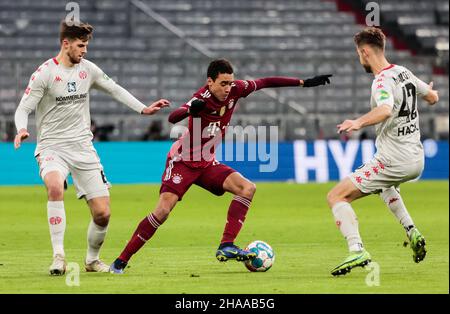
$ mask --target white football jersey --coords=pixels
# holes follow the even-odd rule
[[[36,111],[37,144],[35,155],[46,148],[55,145],[87,141],[91,141],[93,136],[90,130],[89,93],[91,87],[104,91],[136,111],[140,113],[145,106],[111,79],[95,64],[85,59],[71,67],[65,67],[54,58],[46,61],[33,73],[16,112],[15,121],[18,132],[21,128],[27,128],[28,116],[35,109]]]
[[[420,135],[418,105],[418,96],[423,96],[427,94],[430,88],[427,84],[419,79],[410,71],[404,67],[392,64],[376,75],[372,85],[371,104],[372,109],[378,106],[387,105],[392,108],[392,116],[386,120],[380,123],[375,126],[377,135],[376,142],[377,152],[374,157],[387,164],[397,165],[405,162],[422,160],[424,157],[422,144],[420,140]]]

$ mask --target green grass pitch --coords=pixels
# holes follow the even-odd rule
[[[86,248],[86,232],[90,216],[85,202],[76,200],[73,186],[69,187],[65,197],[67,224],[65,243],[67,261],[80,265],[79,286],[69,285],[75,277],[49,277],[48,270],[52,255],[47,223],[45,187],[0,187],[0,293],[219,293],[275,293],[449,293],[449,181],[422,181],[417,183],[410,183],[402,185],[402,195],[416,224],[426,238],[428,253],[424,262],[416,265],[412,259],[412,251],[402,245],[406,237],[403,229],[377,195],[354,202],[353,206],[358,216],[361,234],[366,247],[379,268],[357,268],[344,277],[333,278],[329,271],[347,255],[346,243],[335,226],[332,215],[326,204],[326,193],[334,184],[317,184],[259,183],[256,195],[245,224],[237,240],[237,244],[243,246],[254,240],[262,240],[271,244],[277,256],[274,266],[267,273],[251,273],[239,262],[218,263],[215,258],[215,251],[221,236],[231,195],[217,197],[195,186],[185,196],[184,200],[178,204],[167,221],[141,251],[133,257],[124,275],[85,273],[83,264]],[[120,253],[138,223],[156,205],[159,185],[114,185],[111,191],[112,215],[108,234],[100,256],[109,264]],[[379,286],[374,279],[379,270]]]

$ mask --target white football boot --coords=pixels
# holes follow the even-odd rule
[[[50,275],[59,276],[63,275],[65,273],[66,269],[66,263],[65,258],[64,256],[60,254],[56,254],[53,259],[53,261],[50,267],[49,266],[49,271]]]
[[[104,263],[104,262],[100,260],[96,260],[90,263],[89,264],[85,263],[85,270],[88,272],[94,272],[109,273],[110,271],[110,266]]]

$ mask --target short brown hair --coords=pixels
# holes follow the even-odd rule
[[[362,45],[366,44],[384,51],[385,47],[386,37],[382,31],[381,29],[374,27],[369,27],[357,33],[354,37],[354,41],[355,43],[358,47]]]
[[[91,39],[93,31],[93,27],[89,24],[80,22],[79,24],[68,25],[64,19],[61,23],[60,30],[60,42],[61,44],[64,39],[67,39],[72,40],[79,39],[83,41],[87,41]]]

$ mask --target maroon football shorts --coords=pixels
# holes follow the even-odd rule
[[[216,161],[205,168],[192,168],[188,166],[181,160],[177,161],[169,157],[166,162],[166,167],[162,177],[162,182],[160,190],[160,194],[166,192],[170,192],[176,194],[179,198],[179,202],[193,183],[207,190],[216,195],[220,196],[224,194],[223,184],[225,179],[232,173],[237,171],[228,166],[220,163]]]

